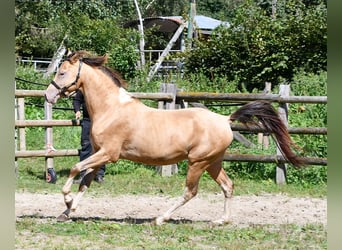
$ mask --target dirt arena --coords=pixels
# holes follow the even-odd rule
[[[318,198],[295,198],[283,195],[266,194],[257,196],[253,195],[243,196],[235,196],[233,200],[232,211],[232,224],[240,226],[247,226],[253,224],[288,224],[292,223],[296,225],[314,223],[327,224],[327,200]],[[78,208],[75,213],[71,213],[71,218],[88,220],[95,219],[99,219],[117,221],[133,221],[138,222],[151,221],[171,207],[177,198],[162,196],[138,195],[125,195],[113,197],[106,196],[94,197],[85,194],[81,200]],[[15,200],[16,216],[18,220],[22,217],[54,218],[64,211],[65,207],[62,194],[41,194],[24,192],[15,194]],[[200,194],[180,209],[172,216],[172,220],[177,221],[210,221],[219,218],[223,210],[223,194]]]

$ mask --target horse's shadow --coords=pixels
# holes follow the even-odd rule
[[[84,222],[89,221],[110,222],[120,223],[133,224],[154,224],[156,218],[136,218],[132,217],[120,218],[104,218],[95,216],[93,217],[71,217],[69,221],[75,222],[82,221]],[[17,218],[23,219],[27,218],[36,219],[47,219],[56,220],[57,223],[56,217],[52,216],[34,215],[35,214],[31,215],[25,215],[17,216]],[[182,218],[180,219],[171,219],[166,223],[177,224],[192,224],[194,221],[187,219]]]

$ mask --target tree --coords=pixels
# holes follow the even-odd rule
[[[237,9],[235,17],[231,21],[231,27],[219,27],[208,41],[197,41],[197,47],[186,55],[186,67],[189,72],[203,71],[210,78],[224,76],[231,80],[237,80],[251,90],[255,88],[263,89],[265,81],[270,81],[275,85],[286,80],[291,80],[295,72],[301,69],[307,72],[317,72],[321,70],[326,70],[327,52],[327,12],[324,4],[308,7],[299,1],[292,1],[278,0],[277,15],[274,20],[269,12],[251,1],[247,1]]]
[[[55,12],[50,2],[51,1],[15,1],[15,29],[16,51],[17,54],[23,56],[30,56],[34,55],[37,57],[45,57],[46,55],[53,54],[54,50],[58,47],[58,43],[62,40],[59,38],[59,34],[55,33],[50,27],[53,23],[52,18],[55,14]]]
[[[16,11],[16,53],[21,56],[36,57],[44,57],[51,58],[67,34],[65,45],[68,49],[75,50],[88,50],[102,55],[108,53],[110,58],[109,61],[110,65],[120,71],[126,76],[131,76],[135,74],[135,66],[137,58],[135,51],[135,47],[138,36],[135,31],[121,28],[120,20],[117,16],[115,5],[118,1],[84,1],[80,0],[72,1],[56,1],[42,0],[33,2],[25,1],[16,1],[15,9]]]

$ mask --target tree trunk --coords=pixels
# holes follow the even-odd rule
[[[64,42],[67,37],[67,35],[65,35],[59,47],[53,57],[51,62],[48,67],[46,73],[45,71],[44,77],[47,77],[56,71],[60,62],[62,59],[66,51],[66,49],[64,45]]]

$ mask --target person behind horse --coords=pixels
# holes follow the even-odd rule
[[[80,161],[81,161],[89,157],[92,153],[92,146],[90,140],[90,133],[91,123],[86,105],[83,94],[80,90],[77,90],[73,103],[74,110],[76,119],[80,119],[81,115],[81,108],[82,106],[83,114],[83,120],[81,124],[82,129],[81,134],[81,140]],[[105,170],[106,166],[102,165],[98,170],[94,179],[96,182],[101,183],[104,181]],[[78,180],[74,180],[73,184],[80,184],[81,181],[85,174],[85,171],[81,171],[80,176]]]

